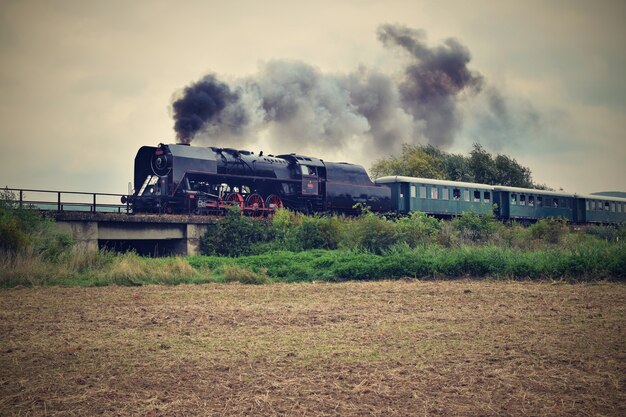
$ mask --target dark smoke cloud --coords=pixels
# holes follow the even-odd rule
[[[175,119],[174,129],[176,133],[178,141],[182,143],[189,143],[197,132],[212,123],[217,124],[221,123],[220,116],[221,112],[230,104],[236,102],[239,98],[237,94],[232,92],[228,85],[218,81],[214,75],[207,75],[200,80],[186,87],[183,92],[182,96],[175,100],[172,105],[174,119]],[[239,123],[244,125],[246,121],[245,113],[241,113]]]
[[[304,62],[274,60],[262,65],[254,76],[238,80],[227,85],[211,74],[185,88],[173,104],[175,130],[180,141],[189,142],[195,137],[204,136],[216,140],[232,142],[232,147],[253,139],[260,133],[281,144],[300,149],[304,141],[317,147],[338,148],[356,144],[362,148],[370,146],[387,153],[399,150],[402,143],[426,142],[443,148],[451,145],[463,124],[461,104],[465,98],[480,93],[483,88],[483,77],[468,68],[471,57],[468,49],[455,39],[447,39],[440,46],[430,47],[425,43],[425,32],[398,25],[383,25],[378,30],[378,38],[385,47],[401,51],[406,61],[397,77],[362,67],[349,74],[327,74]],[[494,119],[510,117],[507,111],[499,113],[497,97],[487,104],[489,117]]]
[[[470,51],[454,39],[447,39],[440,47],[430,48],[424,42],[425,32],[396,25],[384,25],[379,28],[378,37],[386,46],[399,47],[411,55],[415,60],[406,67],[404,77],[399,86],[405,108],[417,119],[426,121],[424,134],[432,145],[450,145],[462,124],[461,114],[457,105],[458,96],[463,92],[478,93],[482,86],[482,75],[469,70],[468,65],[471,59]]]

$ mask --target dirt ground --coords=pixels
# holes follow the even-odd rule
[[[65,416],[301,415],[344,416],[550,416],[626,416],[626,284],[572,284],[463,280],[426,282],[406,281],[329,284],[224,285],[81,288],[25,288],[0,291],[0,415]]]

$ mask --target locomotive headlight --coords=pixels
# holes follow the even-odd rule
[[[154,173],[158,176],[165,176],[169,174],[170,169],[169,162],[168,158],[166,154],[161,154],[159,155],[155,154],[152,158],[152,168]]]

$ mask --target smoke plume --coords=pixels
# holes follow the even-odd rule
[[[431,47],[426,44],[424,32],[398,25],[383,25],[378,30],[378,38],[384,47],[400,51],[405,62],[398,74],[386,74],[363,66],[348,74],[328,74],[304,62],[274,60],[261,65],[257,74],[226,84],[210,74],[187,87],[175,99],[172,106],[178,140],[187,143],[196,137],[205,136],[222,141],[227,140],[236,144],[254,140],[259,133],[285,144],[290,144],[299,149],[304,140],[316,146],[335,149],[350,146],[372,146],[387,153],[399,150],[402,143],[427,142],[436,146],[445,147],[451,145],[463,124],[461,105],[462,98],[480,93],[483,85],[483,77],[468,67],[471,57],[468,49],[455,39],[447,39],[439,46]]]
[[[471,59],[469,50],[454,39],[447,39],[444,44],[436,48],[430,48],[424,43],[425,32],[395,25],[384,25],[379,28],[378,37],[386,46],[401,48],[413,57],[414,61],[407,66],[399,86],[404,106],[414,119],[426,121],[424,134],[431,144],[447,146],[453,142],[456,133],[462,125],[461,114],[457,107],[457,98],[462,92],[475,93],[480,91],[482,84],[482,76],[469,70],[468,65]]]

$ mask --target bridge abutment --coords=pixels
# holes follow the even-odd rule
[[[176,255],[187,256],[199,254],[200,240],[209,227],[217,222],[217,218],[209,217],[169,215],[137,215],[70,212],[62,212],[52,214],[60,231],[70,235],[75,242],[76,247],[85,250],[97,250],[101,247],[116,251],[134,250],[141,254],[158,256],[169,255]]]

